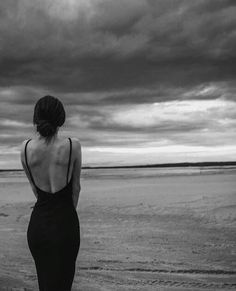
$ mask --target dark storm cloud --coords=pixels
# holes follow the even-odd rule
[[[176,86],[195,85],[203,82],[232,80],[235,75],[235,55],[236,42],[235,38],[236,28],[235,14],[236,10],[234,1],[168,1],[149,0],[145,1],[88,1],[89,5],[84,1],[68,1],[65,7],[66,1],[36,1],[24,0],[16,2],[8,0],[0,3],[1,14],[0,27],[1,37],[1,67],[0,82],[1,86],[19,85],[43,87],[57,92],[106,91],[137,87],[143,88],[163,84],[170,86]]]
[[[0,151],[9,155],[18,153],[20,141],[33,133],[32,119],[34,104],[41,97],[47,94],[59,97],[66,107],[67,117],[62,134],[79,137],[83,145],[88,148],[88,159],[98,161],[109,156],[112,161],[115,156],[105,153],[99,157],[99,150],[92,155],[91,148],[111,146],[109,151],[119,152],[118,147],[124,147],[121,152],[130,147],[144,150],[150,147],[169,146],[208,146],[213,148],[219,146],[235,146],[236,106],[235,100],[236,86],[235,80],[236,42],[236,1],[218,0],[57,0],[2,0],[0,6]]]

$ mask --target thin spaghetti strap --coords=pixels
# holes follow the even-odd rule
[[[71,157],[72,147],[72,143],[71,138],[68,138],[70,142],[70,147],[69,160],[68,164],[67,177],[67,185],[68,183],[69,173],[71,161]]]
[[[27,146],[29,142],[31,139],[30,139],[26,142],[25,149],[25,160],[27,169],[30,175],[31,180],[35,187],[36,187],[36,185],[34,181],[33,177],[28,164],[27,153]]]

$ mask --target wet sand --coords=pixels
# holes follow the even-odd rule
[[[214,173],[210,172],[202,173],[161,175],[154,170],[136,169],[102,170],[83,170],[81,182],[82,189],[78,210],[81,227],[81,246],[78,258],[73,290],[89,291],[158,290],[236,290],[236,241],[235,237],[236,223],[236,188],[235,173],[230,171]],[[35,267],[27,245],[26,232],[30,216],[35,199],[24,176],[20,174],[0,176],[0,290],[38,290]]]

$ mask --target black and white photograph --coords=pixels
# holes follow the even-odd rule
[[[221,291],[236,290],[236,2],[232,0],[0,0],[0,291]]]

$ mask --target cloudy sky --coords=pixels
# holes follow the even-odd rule
[[[39,97],[50,94],[61,99],[67,112],[67,120],[61,131],[62,136],[74,136],[79,138],[82,145],[84,165],[97,165],[144,164],[170,162],[236,160],[236,65],[236,1],[232,0],[68,0],[1,0],[0,7],[0,168],[20,168],[19,145],[26,138],[33,137],[32,117],[34,104]]]

